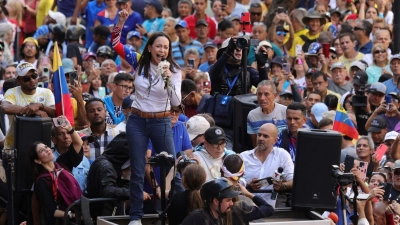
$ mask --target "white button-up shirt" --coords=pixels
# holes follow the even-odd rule
[[[262,179],[268,177],[274,177],[274,173],[280,167],[282,166],[284,174],[283,179],[287,181],[293,180],[294,169],[294,165],[290,156],[288,152],[284,148],[273,147],[272,151],[269,154],[264,162],[260,161],[255,154],[255,149],[246,151],[240,154],[245,164],[245,175],[247,183],[250,183],[253,178]],[[256,193],[260,196],[270,204],[270,205],[275,206],[275,200],[271,200],[271,193]],[[273,185],[266,182],[263,182],[260,189],[269,190],[273,190]]]

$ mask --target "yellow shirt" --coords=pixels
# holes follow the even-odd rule
[[[24,94],[19,86],[8,90],[5,94],[3,101],[7,101],[14,105],[24,107],[32,103],[41,103],[48,107],[54,107],[55,103],[54,94],[48,89],[36,87],[36,93],[32,95],[28,95]],[[6,149],[14,149],[14,134],[15,130],[14,119],[14,115],[8,115],[9,121],[9,129],[6,136],[4,147]]]
[[[37,11],[36,20],[36,26],[39,27],[42,25],[43,25],[44,18],[48,15],[48,13],[52,6],[54,2],[54,0],[40,0],[39,3]],[[56,9],[53,11],[57,11],[57,7]]]
[[[362,60],[362,59],[364,55],[363,53],[358,52],[356,57],[351,59],[345,58],[345,56],[343,55],[339,57],[339,62],[341,62],[345,64],[346,68],[347,72],[348,71],[350,70],[350,66],[352,62],[360,60]]]
[[[75,129],[78,125],[78,119],[77,121],[78,115],[78,105],[76,99],[71,97],[71,102],[73,109],[74,121],[74,123]],[[84,103],[85,104],[86,104],[85,100]]]
[[[299,36],[304,35],[308,38],[311,39],[315,39],[319,37],[319,33],[315,35],[310,35],[308,29],[304,29],[300,31],[295,33],[294,35],[294,39],[292,47],[289,51],[291,57],[295,57],[296,55],[296,45],[298,45],[298,44],[303,46],[305,43],[305,41]]]
[[[340,100],[341,99],[341,95],[328,89],[327,91],[327,95],[334,95]]]

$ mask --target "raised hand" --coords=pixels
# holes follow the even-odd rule
[[[128,12],[124,9],[125,10],[121,10],[118,14],[118,26],[123,26],[123,25],[126,21],[129,15]]]

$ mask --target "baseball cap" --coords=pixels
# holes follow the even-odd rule
[[[398,100],[400,100],[400,97],[398,93],[396,92],[390,92],[389,95],[390,95]]]
[[[26,62],[22,62],[17,65],[17,69],[16,70],[17,76],[21,76],[21,77],[26,75],[29,71],[34,70],[37,74],[37,71],[35,67],[30,63]]]
[[[379,93],[377,92],[384,94],[386,93],[386,89],[387,89],[385,85],[384,84],[379,82],[374,82],[376,83],[372,83],[370,87],[367,91],[369,93]]]
[[[396,160],[394,163],[392,170],[399,169],[400,167],[400,160]]]
[[[144,1],[146,4],[154,6],[156,10],[159,14],[161,14],[163,10],[163,6],[161,2],[158,0],[144,0]]]
[[[285,26],[279,25],[276,27],[276,31],[283,31],[288,32],[288,30],[283,27]]]
[[[286,59],[282,56],[275,56],[272,61],[271,64],[272,65],[273,63],[277,64],[281,66],[284,64],[282,63],[287,63]]]
[[[205,134],[206,130],[210,128],[210,124],[204,117],[200,116],[193,116],[187,121],[186,126],[187,131],[189,135],[189,137],[191,141],[195,139],[197,136]]]
[[[208,27],[208,24],[205,20],[201,19],[197,21],[195,26],[197,27],[199,25],[203,25]]]
[[[328,112],[329,110],[327,106],[323,103],[317,103],[313,105],[311,109],[311,112],[314,116],[318,123],[322,120],[323,116],[323,113]]]
[[[231,22],[235,20],[238,20],[240,23],[241,19],[240,21],[240,16],[239,16],[236,14],[232,14],[230,15],[225,19],[227,19],[231,21]]]
[[[94,57],[94,59],[97,59],[97,57],[95,53],[91,52],[88,52],[84,54],[83,59],[83,60],[87,60],[91,57]]]
[[[211,144],[215,144],[219,142],[221,140],[226,140],[226,138],[224,130],[222,128],[215,126],[210,128],[205,131],[204,136],[206,141]]]
[[[318,70],[317,68],[309,68],[306,72],[306,76],[310,76],[319,71]]]
[[[59,12],[55,12],[51,10],[49,10],[48,15],[51,18],[56,21],[57,24],[60,24],[65,26],[66,24],[66,17],[63,13]]]
[[[330,52],[336,53],[334,54],[337,54],[336,49],[335,47],[330,47],[329,51],[330,49]]]
[[[341,62],[337,62],[333,64],[330,68],[331,72],[333,69],[340,68],[345,68],[345,64]]]
[[[94,136],[90,135],[87,135],[83,133],[80,133],[79,136],[81,137],[82,141],[84,141],[88,140],[89,144],[90,143],[94,142],[95,138],[94,140]]]
[[[359,61],[354,61],[350,64],[350,68],[352,67],[356,67],[363,71],[365,71],[365,66],[366,68],[365,64]]]
[[[103,25],[99,25],[93,28],[93,34],[97,35],[104,39],[107,39],[109,37],[110,33],[110,32],[109,28]]]
[[[353,84],[359,85],[359,86],[363,84],[367,84],[368,78],[368,76],[366,72],[362,71],[357,71],[355,75],[352,82],[353,82]]]
[[[130,108],[134,99],[134,95],[130,95],[126,97],[125,97],[122,102],[122,109],[125,109]]]
[[[186,21],[182,20],[180,21],[175,25],[175,29],[179,28],[177,27],[188,28]]]
[[[29,38],[25,38],[23,42],[24,45],[25,43],[30,41],[35,43],[36,46],[38,46],[38,41],[35,39],[31,37],[27,37]]]
[[[64,58],[63,60],[62,58],[62,64],[64,72],[65,73],[69,73],[76,70],[74,68],[74,64],[72,60],[73,59],[68,58]]]
[[[130,0],[117,0],[117,4],[120,3],[126,3]]]
[[[391,131],[391,132],[386,133],[384,140],[384,141],[389,140],[396,140],[396,137],[397,139],[399,133],[395,131]]]
[[[216,44],[213,42],[210,41],[205,43],[203,49],[204,47],[204,51],[206,48],[213,47],[211,48],[216,48],[217,49],[218,48]]]
[[[387,125],[386,121],[383,117],[379,116],[377,117],[376,117],[372,120],[369,130],[368,128],[368,132],[373,132],[377,133],[381,132],[381,130],[387,127]]]
[[[280,92],[279,95],[280,96],[287,95],[291,95],[292,96],[293,95],[291,91],[287,90],[284,90]]]
[[[390,59],[390,63],[395,59],[399,59],[400,61],[400,54],[394,54],[396,55],[392,55],[392,57]]]
[[[127,35],[127,39],[131,39],[132,37],[136,37],[140,39],[141,39],[141,37],[140,32],[136,31],[130,31]]]

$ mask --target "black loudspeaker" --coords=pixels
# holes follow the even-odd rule
[[[238,153],[248,150],[253,149],[253,148],[250,136],[247,133],[247,117],[249,112],[257,107],[258,107],[257,97],[253,94],[246,94],[244,95],[238,95],[233,98],[233,130],[233,150]]]
[[[15,191],[24,191],[31,190],[33,182],[32,177],[31,164],[29,161],[29,149],[32,144],[37,141],[41,141],[48,146],[51,146],[51,134],[52,122],[51,118],[32,117],[14,116],[15,134],[15,148],[17,152],[15,162],[15,171],[14,182]]]
[[[339,165],[340,159],[342,136],[339,132],[323,130],[315,130],[299,129],[297,139],[297,148],[296,153],[293,185],[292,194],[292,207],[298,209],[313,209],[332,210],[336,208],[336,199],[334,193],[333,195],[336,182],[332,177],[332,165]]]

